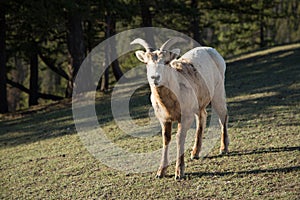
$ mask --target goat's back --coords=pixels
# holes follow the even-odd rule
[[[213,48],[209,47],[197,47],[193,49],[192,49],[184,54],[181,58],[190,61],[197,70],[201,76],[202,79],[204,79],[208,88],[212,95],[214,92],[216,84],[217,86],[220,82],[224,82],[224,78],[225,74],[226,66],[225,62],[221,55]]]
[[[188,60],[192,61],[190,62],[197,66],[201,66],[202,69],[209,68],[213,68],[213,66],[216,66],[222,75],[222,77],[224,77],[226,68],[226,66],[225,62],[223,58],[214,48],[210,47],[197,47],[193,49],[192,49],[184,54],[182,57],[183,58],[187,60]]]

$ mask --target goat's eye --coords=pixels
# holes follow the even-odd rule
[[[165,56],[166,55],[166,51],[164,50],[160,52],[159,55],[161,56]]]

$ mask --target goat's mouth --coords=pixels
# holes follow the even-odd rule
[[[154,85],[153,85],[155,88],[159,88],[163,87],[163,84],[157,83],[159,82],[154,82]]]
[[[159,82],[161,81],[154,80],[150,82],[149,81],[149,85],[153,87],[160,87],[163,85]]]

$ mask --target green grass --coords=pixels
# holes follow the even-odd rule
[[[39,106],[26,111],[1,116],[0,127],[0,191],[1,199],[300,199],[300,193],[300,59],[300,50],[299,45],[295,45],[262,51],[240,57],[230,61],[227,68],[226,83],[228,106],[230,117],[229,123],[230,145],[231,154],[224,156],[218,156],[218,144],[206,158],[196,161],[191,161],[186,153],[186,179],[181,181],[174,181],[174,162],[169,168],[167,177],[163,179],[154,179],[155,172],[150,173],[132,174],[111,169],[92,156],[85,148],[75,130],[70,102],[66,101],[46,106]],[[109,95],[101,95],[98,99],[96,107],[100,124],[108,132],[108,136],[120,146],[135,152],[144,152],[161,147],[161,139],[159,135],[148,138],[138,139],[128,137],[117,128],[110,113],[110,100]],[[148,89],[144,88],[137,91],[132,103],[132,114],[137,123],[147,123],[147,114],[150,107]]]

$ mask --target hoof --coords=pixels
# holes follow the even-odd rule
[[[156,176],[154,177],[158,178],[162,178],[165,177],[166,173],[167,167],[163,167],[165,168],[159,168],[157,172],[156,171]]]
[[[201,158],[197,155],[191,155],[191,160],[199,160]]]
[[[186,177],[183,175],[183,176],[175,175],[175,180],[178,181],[182,180]]]
[[[160,179],[164,177],[161,175],[156,175],[155,178]]]
[[[229,154],[229,151],[227,150],[220,150],[219,156],[220,155],[224,155]]]

